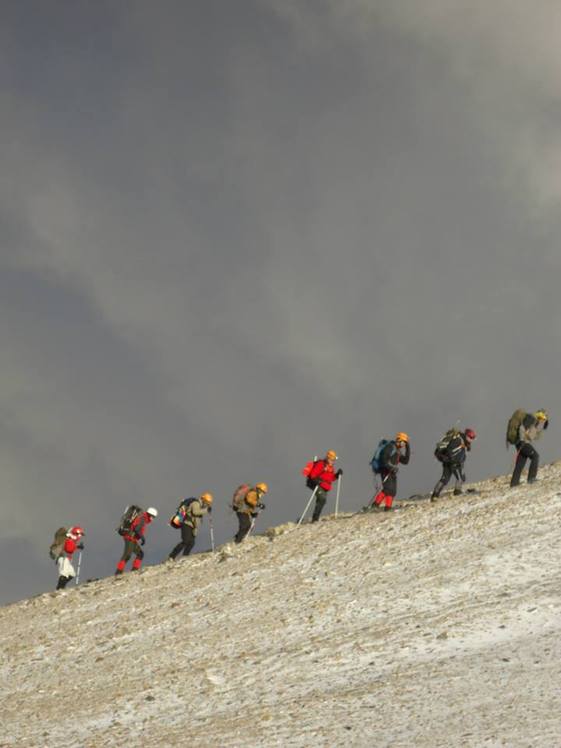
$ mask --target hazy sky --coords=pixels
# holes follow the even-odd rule
[[[557,458],[560,321],[561,87],[560,6],[547,0],[305,0],[73,1],[4,0],[0,28],[0,337],[0,479],[3,520],[0,527],[1,603],[54,587],[57,575],[47,551],[56,527],[80,522],[88,531],[83,578],[112,574],[123,543],[113,530],[126,503],[158,506],[162,515],[146,539],[147,562],[162,561],[179,536],[165,524],[181,496],[213,491],[217,541],[231,537],[237,523],[226,505],[237,483],[266,480],[271,487],[261,527],[296,518],[308,495],[300,471],[307,460],[331,447],[341,455],[343,509],[359,509],[373,493],[368,461],[379,438],[406,429],[412,438],[413,462],[400,473],[399,495],[429,490],[440,475],[432,453],[437,438],[458,418],[481,434],[467,468],[472,480],[510,470],[512,457],[503,446],[506,420],[515,407],[549,408],[553,420],[540,449],[544,460]],[[209,547],[206,525],[196,547]]]

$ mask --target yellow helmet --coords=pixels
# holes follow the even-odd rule
[[[337,460],[337,455],[335,451],[333,450],[328,450],[326,454],[326,458],[329,459],[333,460]]]
[[[548,419],[548,415],[545,409],[540,409],[534,414],[535,418],[539,421],[547,421]]]
[[[396,443],[401,443],[399,442],[405,443],[409,443],[409,437],[406,433],[402,432],[398,432],[395,438]]]
[[[266,483],[262,482],[256,484],[255,488],[259,490],[263,493],[267,493],[268,491],[268,486]]]
[[[206,492],[200,496],[200,500],[209,505],[212,505],[213,499],[212,493]]]

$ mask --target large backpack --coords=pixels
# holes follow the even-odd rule
[[[67,534],[67,527],[60,527],[55,533],[53,542],[50,547],[49,551],[50,559],[57,560],[61,554],[62,554]]]
[[[131,505],[126,507],[121,518],[119,526],[116,529],[117,533],[122,536],[129,534],[131,530],[131,526],[135,519],[141,515],[144,510],[140,507],[136,505]]]
[[[186,511],[190,504],[198,499],[191,497],[182,500],[176,511],[172,516],[169,523],[172,527],[176,528],[180,528],[184,522],[186,514]]]
[[[434,454],[435,458],[441,462],[442,462],[446,459],[447,455],[447,450],[452,440],[460,435],[460,432],[455,426],[447,431],[441,439],[437,442]]]
[[[370,463],[372,470],[375,474],[379,474],[385,465],[384,465],[382,457],[384,449],[391,442],[383,438],[378,444]]]
[[[519,438],[519,432],[522,422],[527,414],[523,409],[517,409],[512,415],[508,422],[506,434],[506,440],[507,450],[509,444],[516,445]]]
[[[232,498],[232,509],[235,511],[239,511],[243,508],[245,499],[251,487],[249,484],[245,483],[239,486],[235,491]]]

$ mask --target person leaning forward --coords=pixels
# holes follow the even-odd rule
[[[234,538],[235,542],[239,544],[245,539],[251,530],[259,513],[265,506],[260,499],[268,492],[268,487],[266,483],[260,482],[240,495],[233,507],[238,519],[239,524],[239,528]]]
[[[212,494],[205,492],[198,498],[192,498],[184,500],[178,508],[177,512],[172,518],[170,522],[171,526],[181,529],[181,540],[173,549],[169,555],[169,559],[174,560],[182,551],[184,556],[189,555],[193,547],[204,515],[211,512],[213,499]]]

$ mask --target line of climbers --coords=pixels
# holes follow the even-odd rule
[[[397,491],[397,476],[400,465],[408,465],[411,456],[410,439],[406,432],[398,432],[393,440],[381,439],[370,462],[378,490],[363,511],[380,511],[384,503],[384,511],[391,511]],[[518,486],[526,463],[529,459],[528,483],[536,482],[540,456],[533,445],[549,425],[549,415],[543,408],[531,414],[520,409],[514,412],[507,424],[506,443],[515,447],[516,455],[510,486]],[[455,427],[446,432],[436,445],[434,456],[442,464],[442,474],[431,493],[430,502],[436,501],[453,476],[455,480],[453,495],[461,495],[466,478],[464,469],[466,458],[477,436],[472,427],[461,430]],[[194,546],[196,537],[204,516],[209,515],[212,547],[214,551],[214,540],[211,517],[213,498],[212,493],[206,492],[197,497],[191,497],[182,500],[169,522],[172,527],[181,530],[181,540],[170,552],[167,560],[175,560],[181,553],[188,557]],[[127,563],[133,555],[132,571],[139,571],[144,556],[145,530],[158,515],[157,509],[150,507],[145,511],[135,504],[125,509],[117,531],[123,538],[124,548],[114,575],[122,575]],[[81,526],[74,526],[69,529],[62,527],[58,529],[50,549],[50,557],[56,561],[59,574],[56,590],[63,589],[73,577],[78,582],[81,554],[85,532]],[[324,458],[309,461],[302,471],[308,488],[313,490],[310,502],[316,496],[311,523],[317,522],[326,503],[328,493],[343,474],[343,469],[334,470],[337,454],[329,449]],[[260,482],[255,485],[241,484],[234,493],[231,506],[238,519],[238,530],[233,541],[240,543],[249,536],[261,511],[266,508],[261,498],[268,492],[268,484]],[[73,556],[79,550],[78,572],[74,569]]]

